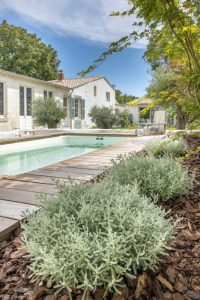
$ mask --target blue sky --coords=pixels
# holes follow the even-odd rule
[[[127,8],[127,0],[33,0],[0,0],[0,20],[6,19],[8,23],[26,28],[29,32],[37,34],[45,43],[50,44],[57,50],[59,59],[61,60],[60,68],[64,71],[66,77],[77,77],[77,73],[84,69],[94,61],[102,52],[106,50],[108,43],[113,41],[130,32],[132,23],[135,21],[129,18],[123,19],[109,16],[109,14],[115,7],[115,10],[123,10]],[[88,75],[103,75],[107,77],[110,82],[125,93],[141,96],[145,94],[145,89],[149,82],[150,76],[148,73],[149,66],[143,61],[142,56],[145,50],[146,40],[139,42],[133,47],[111,56],[93,72]]]

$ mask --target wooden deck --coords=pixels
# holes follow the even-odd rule
[[[2,240],[14,229],[18,227],[20,222],[23,218],[23,211],[27,209],[34,211],[38,209],[40,204],[38,197],[39,193],[51,194],[56,192],[56,185],[55,180],[58,180],[67,184],[71,184],[70,178],[78,184],[84,183],[94,178],[101,173],[105,167],[111,165],[111,159],[115,159],[120,154],[124,154],[133,151],[138,151],[142,149],[147,140],[148,139],[143,137],[133,138],[115,145],[98,150],[64,161],[39,169],[23,174],[15,176],[5,176],[0,179],[0,240]]]

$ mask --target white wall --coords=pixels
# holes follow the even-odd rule
[[[134,106],[124,105],[116,105],[116,110],[120,110],[118,111],[123,112],[124,110],[128,110],[129,112],[132,116],[132,121],[137,123],[138,121],[139,123],[139,108],[138,106],[132,107]]]
[[[5,113],[4,117],[0,117],[0,131],[10,131],[14,128],[20,128],[20,123],[19,100],[19,87],[22,86],[32,88],[32,101],[39,97],[43,97],[44,90],[53,91],[54,95],[57,100],[62,100],[65,94],[68,95],[68,90],[61,87],[55,87],[51,85],[34,80],[8,75],[0,72],[0,82],[4,82],[4,93]]]
[[[115,101],[116,103],[115,96],[115,91],[108,83],[104,78],[100,79],[96,80],[79,87],[74,89],[72,93],[72,97],[78,96],[83,97],[81,98],[85,100],[85,117],[86,117],[84,121],[82,121],[83,128],[87,128],[92,126],[93,125],[89,116],[88,115],[94,105],[99,107],[104,106],[109,107],[115,110]],[[106,92],[110,92],[110,101],[106,101]],[[98,87],[97,88],[97,94],[98,95],[94,96],[94,86]]]
[[[52,91],[56,99],[62,101],[64,97],[69,96],[71,92],[69,89],[59,86],[57,87],[44,82],[39,81],[26,78],[19,77],[11,74],[11,75],[0,71],[0,82],[4,82],[4,88],[5,116],[0,118],[0,131],[9,131],[20,128],[19,95],[19,87],[22,86],[32,88],[32,101],[39,97],[43,97],[45,91],[43,90]],[[102,78],[86,84],[77,88],[72,91],[71,97],[75,97],[78,96],[85,100],[85,120],[82,120],[82,128],[88,128],[93,125],[89,116],[88,115],[91,110],[92,106],[106,106],[111,108],[115,111],[115,91],[104,78]],[[107,101],[106,96],[106,92],[110,92],[110,101]],[[97,94],[98,95],[94,96],[94,86],[98,87],[97,88]],[[60,126],[65,126],[63,121]],[[69,121],[68,125],[71,123]]]

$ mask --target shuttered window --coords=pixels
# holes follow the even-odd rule
[[[75,117],[79,117],[79,99],[75,99]]]
[[[48,93],[46,92],[48,91],[44,91],[44,99],[47,98]]]
[[[26,91],[26,100],[27,116],[31,116],[32,114],[32,90],[31,88],[27,88]]]
[[[81,101],[81,118],[82,120],[85,119],[85,101],[83,98]]]
[[[106,92],[106,100],[109,101],[110,101],[110,92]]]
[[[53,92],[51,91],[49,91],[49,98],[53,98]]]
[[[65,98],[63,100],[63,108],[65,113],[65,117],[69,116],[68,115],[68,100],[69,99]]]
[[[23,116],[25,115],[25,108],[24,103],[25,95],[25,91],[24,87],[20,86],[20,115]]]
[[[4,87],[3,83],[0,82],[0,116],[4,116]]]
[[[71,118],[74,119],[75,115],[75,99],[71,98],[71,102],[70,100],[71,104]]]
[[[97,86],[94,86],[94,95],[96,98],[97,94]]]
[[[53,98],[53,92],[52,91],[48,91],[44,90],[44,99],[48,97],[51,98]]]

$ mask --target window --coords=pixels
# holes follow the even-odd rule
[[[97,94],[97,86],[94,86],[94,95],[96,98]]]
[[[25,97],[25,91],[24,87],[20,86],[20,116],[24,116],[25,112],[25,108],[24,104],[26,103],[24,103]]]
[[[52,91],[48,91],[44,90],[44,99],[48,97],[51,98],[53,98],[53,92]]]
[[[75,99],[75,117],[79,117],[79,99]]]
[[[85,101],[83,98],[81,101],[81,118],[82,120],[85,119]]]
[[[0,83],[0,116],[4,116],[4,87],[3,83]]]
[[[21,85],[19,89],[20,107],[20,116],[31,116],[32,114],[32,88],[26,88],[22,86]]]
[[[26,88],[26,106],[27,116],[31,116],[32,114],[32,89],[30,88]]]
[[[65,113],[65,117],[67,117],[68,113],[68,100],[69,99],[65,98],[63,100],[63,108]]]
[[[110,92],[106,92],[106,100],[109,101],[110,101]]]
[[[46,91],[44,91],[44,99],[47,98],[48,92]]]
[[[74,119],[75,115],[75,102],[74,98],[71,98],[70,101],[70,109],[71,107],[70,112],[71,118]]]

